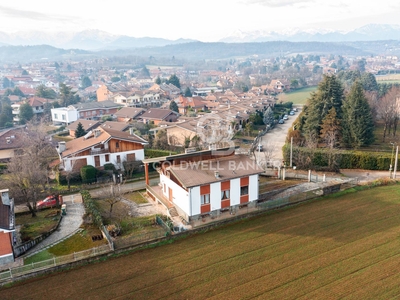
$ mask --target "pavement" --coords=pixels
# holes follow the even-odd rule
[[[36,245],[25,253],[22,257],[28,257],[33,255],[58,243],[64,240],[79,231],[81,225],[83,221],[82,218],[85,212],[84,206],[82,202],[80,193],[64,197],[64,204],[66,204],[66,215],[62,216],[62,219],[57,230],[41,242]]]

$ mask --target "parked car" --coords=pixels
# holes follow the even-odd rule
[[[283,118],[283,120],[288,120],[288,115],[284,115]]]
[[[282,119],[281,119],[277,122],[280,124],[284,124],[284,120]]]
[[[299,110],[297,108],[293,108],[293,111],[296,112]]]
[[[295,112],[294,111],[290,111],[289,115],[295,115]]]
[[[39,209],[50,207],[53,207],[57,205],[57,201],[56,196],[52,195],[47,197],[43,200],[38,201],[36,205],[36,208]]]

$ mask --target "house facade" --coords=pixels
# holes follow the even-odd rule
[[[188,222],[210,215],[217,216],[224,213],[235,214],[237,210],[247,206],[254,206],[259,195],[258,184],[258,177],[263,171],[255,162],[245,155],[235,155],[233,151],[227,154],[213,150],[208,150],[199,152],[183,154],[162,158],[144,160],[145,166],[150,163],[159,163],[160,182],[158,187],[147,186],[148,194],[155,199],[174,206],[181,217]]]
[[[0,248],[0,266],[14,262],[13,245],[14,238],[15,232],[15,224],[14,203],[13,199],[10,199],[9,196],[8,189],[3,189],[5,190],[0,190]]]
[[[79,119],[96,120],[100,119],[103,115],[112,115],[116,113],[121,106],[109,100],[98,102],[94,102],[80,103],[64,107],[51,109],[52,121],[56,124],[63,124],[67,125]]]
[[[57,149],[60,159],[61,168],[66,171],[78,172],[82,166],[91,165],[97,168],[102,168],[106,163],[111,163],[115,165],[117,169],[123,169],[124,162],[135,161],[144,159],[144,145],[148,143],[143,139],[135,135],[131,132],[125,132],[114,130],[110,128],[101,126],[91,131],[84,136],[68,142],[59,142]]]

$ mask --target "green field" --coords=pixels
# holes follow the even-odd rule
[[[400,83],[400,74],[386,74],[388,75],[384,75],[376,76],[376,79],[378,83]]]
[[[311,93],[317,90],[317,86],[312,86],[314,87],[310,87],[299,89],[295,91],[287,93],[282,93],[278,98],[284,102],[293,102],[294,105],[302,105],[306,104],[307,100],[310,96]]]
[[[384,299],[398,299],[400,295],[400,189],[398,184],[355,192],[348,191],[340,196],[335,195],[293,207],[275,211],[183,239],[177,240],[171,244],[137,251],[133,253],[51,275],[44,276],[18,283],[11,287],[0,289],[0,299],[193,299]]]

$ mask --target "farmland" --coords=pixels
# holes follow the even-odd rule
[[[348,191],[339,196],[334,195],[293,207],[275,211],[206,232],[179,239],[170,244],[136,251],[126,255],[62,272],[27,280],[0,290],[0,299],[79,299],[83,298],[108,299],[246,299],[250,298],[267,299],[368,299],[398,298],[400,294],[399,280],[400,254],[400,190],[398,184],[355,192]]]

